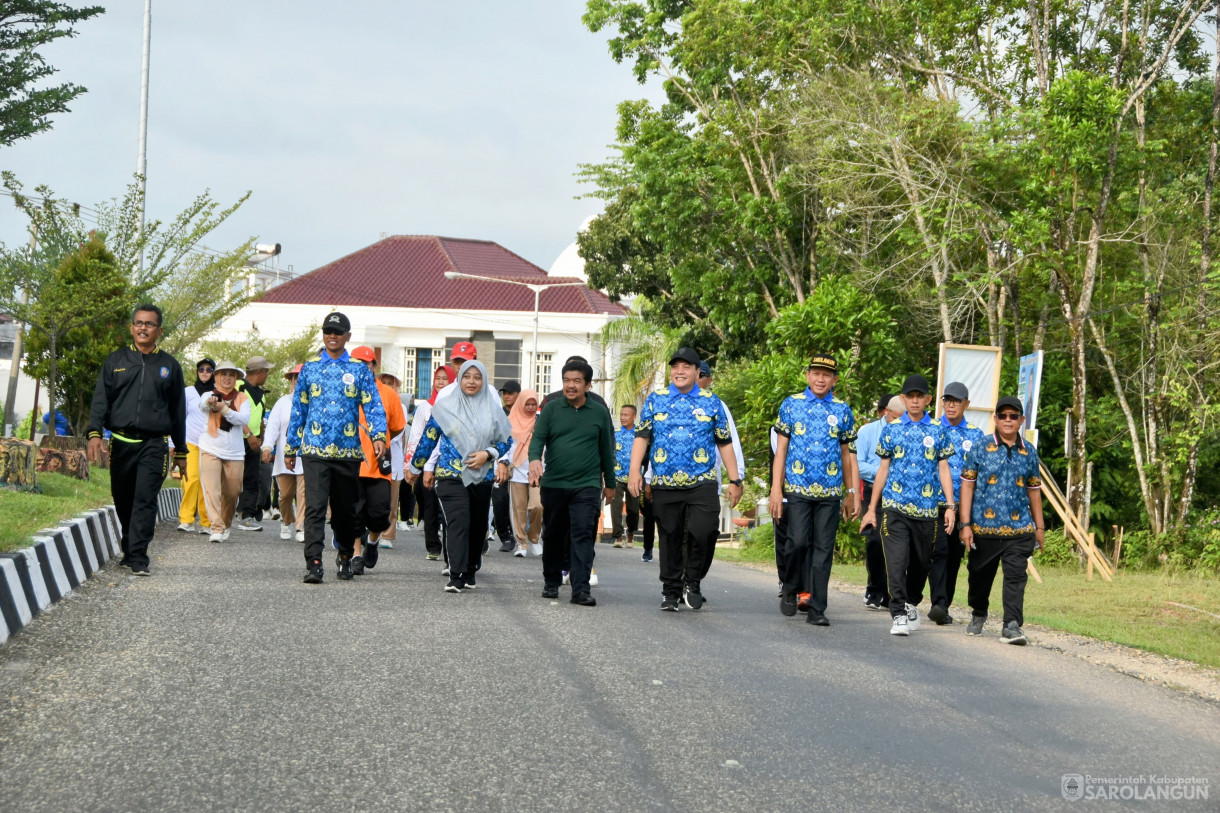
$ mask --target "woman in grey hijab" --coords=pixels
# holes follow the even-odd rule
[[[457,386],[445,388],[437,399],[411,461],[407,477],[410,483],[426,468],[435,449],[435,489],[447,530],[447,558],[450,578],[444,590],[455,593],[476,587],[475,574],[481,563],[482,548],[486,535],[495,461],[508,450],[512,428],[502,408],[501,400],[488,377],[483,364],[474,360],[464,363],[458,375]]]

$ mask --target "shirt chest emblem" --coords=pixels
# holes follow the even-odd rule
[[[962,441],[962,447],[964,451],[969,452],[972,448],[972,441],[968,440]]]
[[[930,436],[925,436],[922,441],[924,446],[930,450],[934,445],[934,439]]]
[[[164,366],[160,368],[160,375],[162,379],[168,379],[170,372],[168,367]]]
[[[342,380],[345,385],[350,385],[354,384],[355,378],[354,374],[350,373],[346,373],[342,376]]]
[[[839,423],[838,417],[832,414],[827,416],[827,424],[832,427],[837,427]]]

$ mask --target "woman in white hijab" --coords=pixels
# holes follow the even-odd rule
[[[435,449],[439,452],[435,470],[435,490],[447,530],[447,556],[450,578],[444,590],[457,593],[476,587],[475,573],[481,564],[482,547],[486,536],[495,461],[508,450],[511,428],[500,398],[487,376],[485,366],[477,361],[467,361],[458,374],[458,386],[446,388],[437,399],[409,465],[408,481],[414,483]]]

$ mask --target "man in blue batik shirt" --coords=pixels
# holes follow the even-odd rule
[[[642,472],[650,445],[651,481],[653,508],[659,534],[660,576],[663,586],[662,611],[678,611],[680,602],[695,611],[704,605],[701,582],[712,564],[720,510],[716,451],[719,447],[726,472],[738,472],[737,461],[731,443],[731,437],[719,397],[697,386],[700,358],[691,347],[677,349],[670,361],[670,386],[649,395],[644,405],[633,444],[628,483],[630,493],[638,498],[644,485]],[[734,507],[742,496],[742,479],[730,479],[726,494]]]
[[[948,460],[955,452],[945,428],[927,416],[926,409],[932,398],[927,380],[921,374],[906,376],[901,395],[908,410],[898,422],[883,428],[877,451],[882,461],[875,481],[870,506],[861,523],[862,528],[876,526],[878,502],[882,507],[881,527],[891,601],[892,635],[905,636],[919,628],[918,612],[908,599],[908,583],[922,585],[927,576],[943,494],[954,492]],[[956,522],[956,504],[947,504],[944,513],[945,528],[950,530]]]
[[[950,531],[943,524],[946,507],[951,502],[960,505],[960,493],[961,475],[969,454],[978,449],[985,436],[980,428],[966,419],[965,414],[970,405],[968,388],[962,382],[951,382],[945,386],[942,395],[942,415],[940,421],[954,447],[954,454],[948,459],[953,485],[952,500],[943,500],[931,559],[928,581],[931,605],[927,617],[938,625],[952,624],[954,620],[948,611],[954,597],[957,577],[965,550],[959,538],[962,523],[958,521]],[[921,586],[910,595],[911,603],[919,605]]]
[[[780,605],[782,615],[794,616],[798,608],[800,585],[808,585],[809,595],[805,600],[808,624],[829,626],[825,616],[829,579],[840,512],[847,516],[858,515],[858,505],[855,501],[856,461],[850,446],[856,437],[854,416],[850,407],[832,393],[837,380],[837,362],[831,354],[815,354],[806,371],[807,390],[784,399],[775,426],[777,437],[768,510],[774,519],[789,513],[783,560],[785,567]]]
[[[859,500],[861,506],[870,505],[874,482],[881,461],[876,452],[883,427],[900,418],[905,409],[901,404],[901,399],[893,393],[885,393],[880,398],[876,407],[877,419],[861,427],[857,434],[857,464],[862,489]],[[880,530],[876,525],[860,531],[865,540],[865,563],[867,575],[864,603],[867,608],[879,610],[888,608],[890,600]],[[891,408],[891,402],[896,402],[898,408]]]
[[[339,542],[338,579],[352,579],[351,563],[357,531],[356,505],[359,498],[359,471],[364,454],[359,433],[359,417],[362,406],[376,458],[383,456],[387,435],[387,419],[373,375],[365,363],[352,359],[344,348],[352,333],[347,315],[334,311],[323,320],[323,347],[317,357],[303,365],[294,392],[294,400],[285,442],[284,461],[289,471],[295,471],[298,455],[303,458],[306,491],[305,528],[306,584],[317,584],[323,581],[321,554],[324,546],[326,513],[329,504],[332,527]]]
[[[639,520],[640,500],[628,491],[628,477],[633,444],[635,436],[635,424],[637,412],[635,405],[629,404],[620,408],[620,428],[615,431],[615,494],[611,504],[611,510],[614,547],[632,548]],[[624,530],[623,515],[624,499],[626,503],[626,533],[624,542]]]
[[[997,569],[1003,567],[1003,622],[1001,641],[1022,646],[1027,642],[1023,632],[1023,599],[1027,578],[1027,561],[1034,551],[1043,547],[1045,523],[1042,511],[1040,466],[1037,450],[1020,437],[1024,407],[1019,399],[1008,395],[998,400],[995,410],[997,431],[969,453],[962,474],[962,514],[965,524],[960,533],[963,544],[969,551],[969,602],[973,615],[966,631],[968,635],[981,635],[987,616],[990,595]]]

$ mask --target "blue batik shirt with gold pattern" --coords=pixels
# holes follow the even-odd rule
[[[942,416],[940,423],[945,429],[955,449],[954,453],[949,459],[954,492],[954,502],[958,503],[960,496],[960,483],[963,469],[968,455],[981,447],[985,440],[986,435],[980,428],[963,418],[955,427],[946,416]]]
[[[850,447],[856,436],[854,416],[850,407],[831,392],[820,398],[808,388],[803,392],[787,397],[781,405],[775,431],[789,439],[783,491],[786,496],[798,496],[817,499],[842,497],[843,492],[844,446]]]
[[[974,493],[971,509],[971,527],[975,533],[993,535],[1010,536],[1032,533],[1036,530],[1027,490],[1041,488],[1039,457],[1035,448],[1018,437],[1013,447],[1007,447],[993,433],[968,454],[961,478],[975,481]]]
[[[721,400],[710,391],[696,386],[684,394],[672,383],[668,388],[655,391],[646,400],[636,430],[636,437],[651,439],[652,486],[663,488],[687,488],[707,482],[717,482],[717,446],[732,443]]]
[[[904,413],[900,420],[883,427],[877,449],[877,456],[890,461],[882,498],[882,508],[893,509],[915,518],[937,518],[942,497],[942,490],[939,477],[939,461],[948,459],[955,453],[955,449],[944,427],[925,414],[920,421],[912,421],[908,413]]]
[[[435,449],[439,446],[434,475],[438,480],[456,478],[461,478],[464,466],[462,455],[441,428],[434,418],[430,417],[410,464],[415,471],[422,470]],[[494,445],[496,459],[503,457],[511,446],[510,441],[502,441]],[[490,466],[484,481],[493,481],[495,466]]]
[[[314,359],[304,364],[297,380],[285,446],[285,457],[310,456],[326,458],[362,460],[364,455],[359,434],[359,412],[363,406],[371,441],[387,439],[386,415],[372,373],[364,363],[353,359],[345,352],[338,358],[333,358],[323,349]]]
[[[615,469],[616,481],[620,483],[627,483],[629,476],[630,462],[633,444],[636,433],[636,427],[621,427],[615,431]]]

